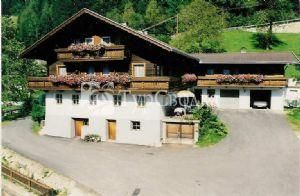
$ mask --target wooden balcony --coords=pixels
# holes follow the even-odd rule
[[[125,53],[125,46],[123,45],[113,45],[109,46],[104,46],[104,47],[103,51],[97,51],[93,54],[92,54],[88,52],[83,52],[82,51],[83,55],[79,55],[74,51],[67,49],[69,48],[64,48],[56,49],[55,51],[57,54],[57,59],[63,62],[67,62],[94,61],[105,61],[118,60],[122,60],[126,58]]]
[[[178,79],[174,77],[163,76],[159,77],[159,76],[157,77],[140,77],[132,78],[130,86],[131,91],[132,90],[151,90],[169,90],[174,88],[178,82],[179,81]]]
[[[273,75],[275,76],[268,75],[264,76],[264,80],[260,83],[256,84],[257,83],[246,83],[242,84],[236,83],[217,83],[218,75],[207,75],[205,76],[198,76],[197,86],[200,87],[267,87],[272,88],[279,87],[283,87],[287,86],[287,79],[282,75]]]
[[[178,79],[171,77],[161,76],[163,77],[144,77],[132,78],[128,88],[124,88],[116,87],[116,90],[128,90],[134,92],[153,92],[162,90],[165,91],[170,90],[175,87],[178,82]],[[49,77],[28,77],[28,88],[30,89],[43,90],[80,90],[80,87],[76,88],[73,88],[67,85],[60,84],[58,85],[55,84],[49,80]]]

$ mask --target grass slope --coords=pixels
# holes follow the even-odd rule
[[[295,131],[300,131],[300,108],[296,108],[294,109],[288,110],[287,112],[287,116],[288,120],[291,124]]]
[[[245,47],[247,51],[251,52],[260,51],[267,51],[262,49],[257,48],[254,46],[254,42],[255,42],[252,37],[255,33],[238,30],[228,30],[223,32],[223,43],[222,43],[225,48],[226,52],[240,52],[241,48]],[[276,36],[282,43],[276,46],[271,50],[269,51],[292,51],[299,56],[300,56],[300,34],[284,33],[275,33]]]
[[[252,52],[270,52],[274,51],[278,52],[289,51],[293,51],[300,59],[300,34],[290,33],[276,33],[275,35],[279,40],[281,43],[276,46],[274,46],[272,50],[265,50],[258,48],[255,47],[255,41],[253,38],[254,33],[238,30],[227,30],[223,32],[223,40],[222,44],[227,52],[240,52],[241,48],[245,47],[247,51]],[[299,66],[297,67],[293,65],[289,65],[286,69],[286,74],[285,72],[286,77],[292,78],[300,78],[300,68]]]

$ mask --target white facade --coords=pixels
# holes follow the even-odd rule
[[[284,107],[284,96],[285,88],[252,88],[231,88],[227,87],[229,88],[203,88],[202,91],[202,103],[205,103],[214,107],[226,109],[251,109],[250,102],[251,101],[250,94],[251,90],[267,90],[271,91],[270,102],[270,109],[273,110],[280,110],[282,111]],[[238,97],[221,97],[220,94],[220,90],[237,90],[238,92]],[[209,96],[208,93],[208,89],[212,89],[216,91],[215,92],[214,96]]]
[[[138,106],[133,94],[122,94],[122,102],[121,106],[114,106],[112,94],[106,93],[101,93],[97,95],[97,105],[91,105],[89,99],[91,93],[80,93],[80,100],[78,105],[72,103],[72,94],[78,94],[73,91],[65,91],[63,92],[48,92],[46,96],[46,109],[45,126],[42,133],[49,135],[70,138],[75,137],[75,126],[74,119],[79,118],[89,119],[89,125],[85,125],[82,130],[82,136],[93,133],[101,136],[101,140],[104,141],[108,140],[108,120],[116,120],[116,138],[115,142],[119,143],[138,144],[142,145],[159,146],[161,145],[162,132],[161,133],[162,127],[161,119],[164,119],[163,103],[164,95],[157,95],[147,94],[146,99],[146,105],[142,107]],[[141,126],[139,131],[132,130],[131,125],[131,121],[139,121]],[[62,102],[61,104],[57,104],[55,95],[59,93],[63,95]]]

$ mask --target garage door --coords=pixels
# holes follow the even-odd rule
[[[239,90],[221,89],[220,92],[220,104],[219,102],[220,108],[238,109],[239,107]]]
[[[194,125],[190,124],[186,124],[172,123],[168,123],[166,124],[167,128],[167,137],[170,138],[184,138],[193,139],[194,137]]]

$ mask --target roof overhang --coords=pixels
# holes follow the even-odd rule
[[[148,35],[144,34],[144,33],[133,29],[129,27],[118,23],[97,13],[85,8],[83,8],[78,12],[65,21],[38,40],[33,44],[24,50],[20,55],[20,57],[25,58],[34,58],[33,51],[36,50],[51,37],[62,31],[65,27],[73,22],[77,19],[84,15],[88,15],[93,17],[102,22],[106,23],[132,35],[146,41],[147,42],[153,45],[169,52],[172,52],[190,59],[198,61],[199,59],[185,52],[171,46]]]

